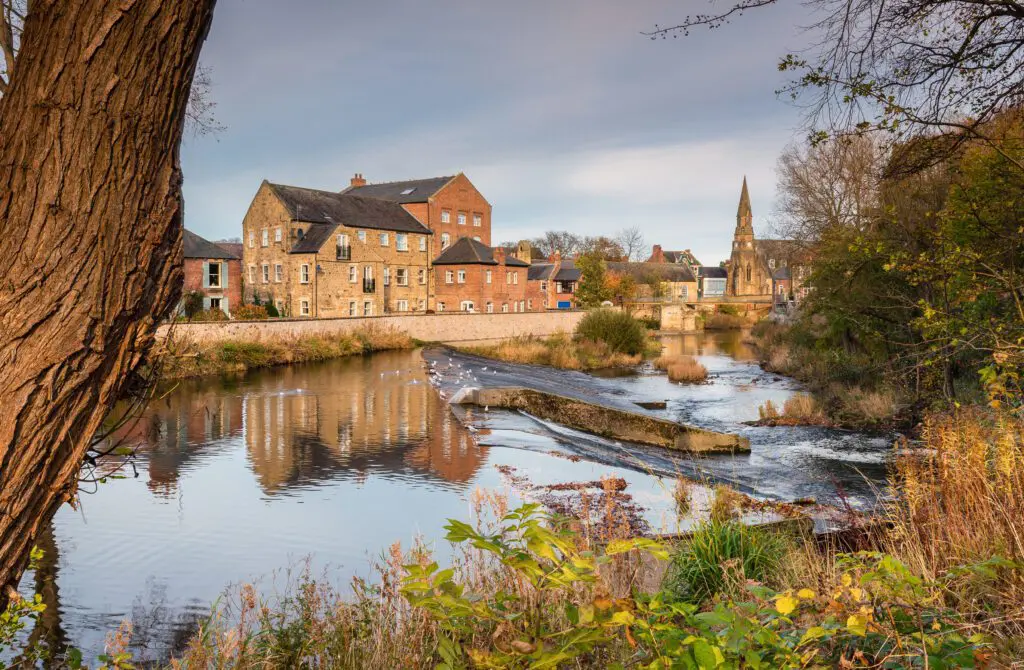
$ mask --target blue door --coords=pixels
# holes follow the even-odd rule
[[[557,308],[560,309],[570,309],[571,307],[571,302],[569,301],[559,301],[557,304]]]

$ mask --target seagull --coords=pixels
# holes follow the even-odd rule
[[[484,410],[484,412],[488,412],[489,410],[489,406],[485,405]]]
[[[476,427],[472,425],[468,425],[467,428],[468,431],[472,433],[478,432]]]

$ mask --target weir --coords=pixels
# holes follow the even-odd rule
[[[716,432],[647,415],[543,391],[521,387],[475,388],[466,387],[454,394],[450,403],[520,410],[542,419],[554,422],[603,437],[694,453],[730,453],[750,451],[750,440],[735,434]]]

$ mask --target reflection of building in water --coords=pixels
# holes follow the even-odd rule
[[[113,438],[128,446],[138,447],[147,465],[149,477],[147,486],[158,497],[173,497],[177,489],[177,483],[182,471],[187,468],[188,462],[213,444],[240,433],[242,429],[242,404],[239,396],[225,390],[222,381],[185,383],[180,389],[153,403],[137,421],[130,422]]]
[[[350,477],[361,480],[373,472],[425,472],[456,483],[469,481],[485,459],[486,448],[478,446],[429,384],[417,356],[404,351],[390,354],[380,354],[319,366],[298,366],[275,371],[255,381],[244,396],[247,450],[261,487],[268,493],[313,480]]]

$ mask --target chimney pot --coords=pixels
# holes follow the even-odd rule
[[[350,182],[350,187],[361,187],[366,185],[366,181],[361,173],[355,173]]]

